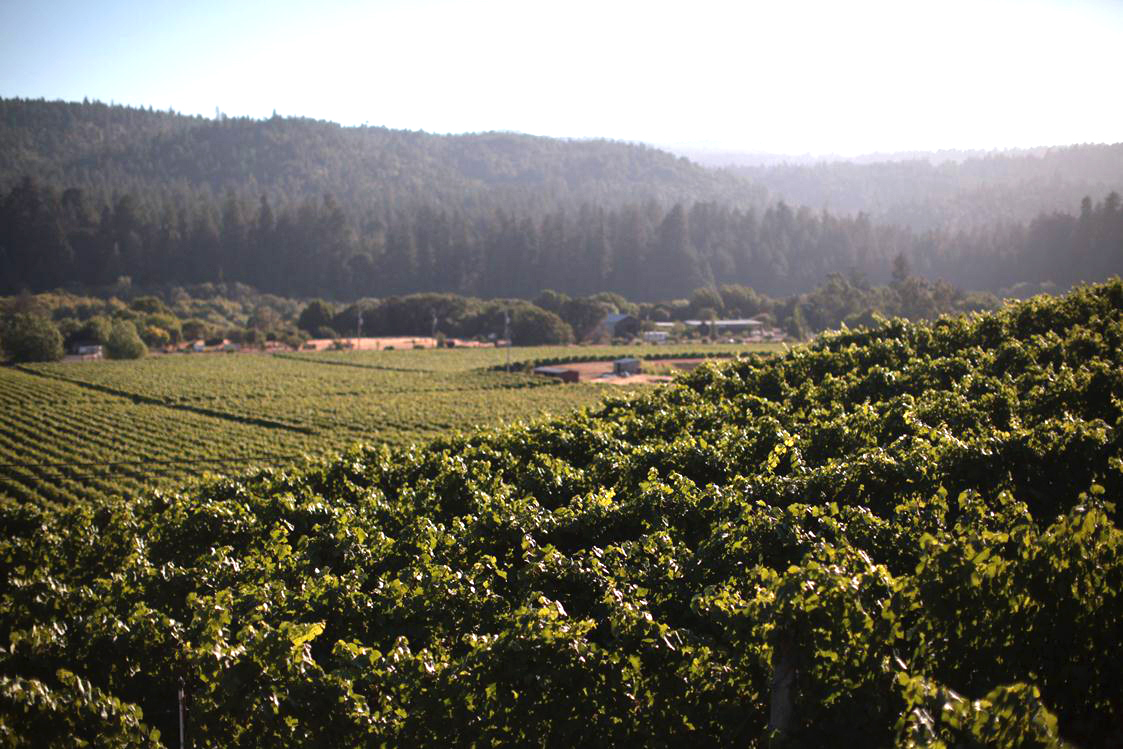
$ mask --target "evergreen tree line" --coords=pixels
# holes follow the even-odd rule
[[[322,296],[342,300],[430,291],[481,297],[533,297],[545,287],[575,296],[610,291],[639,302],[688,297],[695,288],[739,283],[771,296],[798,294],[816,288],[831,273],[855,274],[886,283],[895,257],[903,256],[916,274],[969,289],[996,291],[1021,283],[1062,287],[1116,275],[1123,266],[1123,212],[1117,192],[1096,203],[1085,197],[1078,214],[1043,214],[1028,224],[921,233],[872,223],[863,215],[843,217],[780,203],[762,210],[739,209],[713,203],[663,205],[654,201],[612,209],[591,206],[545,213],[539,217],[500,210],[463,211],[423,205],[382,215],[357,216],[330,197],[275,206],[268,196],[251,197],[229,193],[222,202],[181,200],[150,201],[129,192],[99,203],[80,188],[59,189],[27,177],[0,198],[0,293],[108,286],[124,275],[147,286],[238,281],[271,293],[300,297]]]

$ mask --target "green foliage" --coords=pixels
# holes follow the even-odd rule
[[[721,316],[724,312],[725,305],[723,297],[717,290],[708,287],[696,289],[691,296],[690,303],[690,314],[699,319],[708,320],[711,315]]]
[[[52,361],[61,359],[63,355],[63,339],[57,327],[48,318],[35,314],[17,313],[4,320],[0,329],[0,350],[14,362],[29,362]]]
[[[144,328],[142,339],[145,345],[149,348],[161,349],[170,343],[171,339],[166,329],[160,327],[149,325]],[[109,358],[132,358],[123,356],[115,356]]]
[[[109,337],[105,345],[105,355],[111,359],[139,359],[147,353],[147,347],[137,332],[136,326],[132,322],[125,320],[119,320],[113,324]],[[151,334],[156,335],[160,329],[154,328]]]
[[[568,344],[573,341],[573,330],[556,314],[529,304],[523,304],[516,307],[511,320],[511,342],[516,345],[525,346]]]
[[[310,333],[315,333],[321,328],[331,326],[333,317],[335,313],[331,305],[321,300],[312,300],[301,312],[297,322],[299,328]]]
[[[1076,282],[1101,280],[1119,271],[1118,248],[1123,229],[1118,165],[1123,146],[1093,146],[1050,154],[1051,168],[1035,182],[1037,198],[1030,201],[1021,187],[999,202],[984,188],[992,162],[984,159],[969,178],[969,198],[951,199],[950,206],[970,214],[984,204],[981,216],[947,215],[929,225],[932,206],[921,196],[949,175],[920,162],[864,170],[880,192],[917,191],[916,204],[871,224],[868,206],[845,208],[869,193],[863,187],[840,199],[828,183],[840,164],[805,175],[818,189],[796,184],[774,189],[643,146],[591,140],[564,141],[505,133],[444,136],[289,119],[212,121],[100,104],[0,100],[0,246],[5,248],[0,294],[70,285],[108,287],[126,297],[134,286],[238,282],[287,296],[345,299],[445,291],[485,298],[532,297],[548,286],[570,296],[608,291],[645,301],[685,296],[701,286],[731,298],[719,285],[749,285],[772,296],[808,292],[830,274],[852,271],[884,283],[899,252],[910,258],[918,275],[976,289],[1067,287]],[[1055,177],[1065,171],[1097,173],[1093,181],[1073,180],[1054,192]],[[932,311],[910,293],[905,315],[930,317]],[[176,302],[149,297],[141,315]],[[1025,156],[1015,162],[1032,171],[1046,160]],[[780,196],[807,206],[831,205],[837,214],[785,203]],[[921,171],[913,182],[892,175],[897,169]],[[751,315],[749,299],[725,305]],[[582,326],[561,314],[581,338]],[[712,300],[694,307],[723,309]],[[307,322],[309,332],[325,322]]]
[[[1056,717],[1044,706],[1037,688],[1026,684],[1003,685],[995,688],[980,699],[969,700],[951,690],[929,683],[921,678],[902,676],[898,679],[909,708],[898,723],[897,745],[903,749],[946,749],[950,747],[1039,747],[1043,749],[1059,749],[1067,745],[1059,737]]]
[[[106,317],[98,315],[90,318],[72,335],[74,343],[105,345],[109,338],[112,330],[112,321]]]
[[[160,298],[150,295],[136,297],[130,304],[129,308],[135,311],[152,315],[169,315],[172,313]]]
[[[188,341],[194,341],[200,339],[205,339],[210,336],[212,329],[205,321],[194,318],[183,320],[181,327],[183,338]]]
[[[160,734],[146,725],[141,710],[110,695],[78,676],[60,668],[51,684],[35,679],[0,676],[0,738],[7,747],[71,747],[75,746],[150,747],[154,749],[164,746],[160,741]]]
[[[168,703],[182,677],[189,697],[189,732],[196,746],[698,745],[737,746],[1115,746],[1121,738],[1119,621],[1123,621],[1123,539],[1115,503],[1123,494],[1123,284],[1115,281],[1055,299],[1038,298],[990,313],[920,324],[894,319],[874,329],[830,334],[780,356],[705,365],[667,387],[610,398],[595,411],[396,449],[359,446],[328,462],[116,501],[49,506],[0,501],[0,674],[7,684],[54,683],[61,669],[80,677],[98,704],[112,696],[147,729],[175,735]],[[374,364],[404,368],[456,352],[372,352],[322,368],[374,378]],[[0,713],[17,738],[29,740],[15,717],[26,700],[3,698]],[[316,369],[310,356],[271,362]]]

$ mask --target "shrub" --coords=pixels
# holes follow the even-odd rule
[[[161,348],[170,343],[171,338],[168,332],[164,328],[150,325],[145,327],[142,339],[148,347],[157,348]]]
[[[111,359],[137,359],[143,357],[147,352],[147,347],[138,334],[135,326],[127,321],[118,321],[114,324],[105,347],[105,355]]]
[[[310,332],[316,331],[320,328],[330,324],[335,313],[334,308],[328,303],[321,300],[313,300],[302,310],[296,325],[301,329]]]
[[[63,355],[63,339],[56,326],[47,317],[31,314],[22,313],[11,316],[3,327],[2,333],[3,349],[7,356],[17,362],[52,361],[61,359]]]

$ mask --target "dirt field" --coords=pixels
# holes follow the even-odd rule
[[[373,350],[427,348],[435,348],[437,344],[436,338],[419,336],[417,337],[369,337],[357,338],[351,337],[338,339],[343,345],[352,344],[351,350]],[[303,350],[314,350],[318,351],[329,350],[335,342],[333,339],[310,339],[304,345]],[[474,341],[462,341],[454,338],[456,348],[469,347],[493,346],[493,344],[484,344]]]
[[[672,369],[676,371],[687,371],[696,367],[706,360],[699,358],[685,358],[681,359],[666,359],[655,361],[644,361],[640,367],[646,370],[657,368],[657,372],[646,372],[636,375],[622,377],[612,376],[613,361],[582,362],[556,365],[560,369],[574,370],[579,372],[580,381],[620,385],[644,383],[659,383],[671,381],[673,375],[667,372]]]

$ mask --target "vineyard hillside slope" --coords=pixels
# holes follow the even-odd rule
[[[873,330],[833,333],[781,357],[708,364],[654,393],[616,397],[599,409],[522,427],[440,439],[419,447],[358,449],[313,470],[264,471],[249,479],[106,506],[82,503],[61,511],[8,503],[0,508],[0,733],[13,743],[175,744],[178,689],[185,690],[187,735],[194,746],[701,745],[740,746],[1116,746],[1123,742],[1123,541],[1115,505],[1123,491],[1123,284],[1116,280],[1056,298],[1040,297],[991,313],[924,324],[890,321]]]

